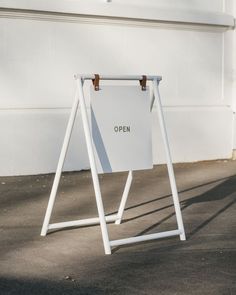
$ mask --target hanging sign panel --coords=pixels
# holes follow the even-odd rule
[[[92,136],[94,147],[98,173],[106,173],[123,171],[149,169],[153,168],[152,150],[151,119],[150,104],[149,89],[142,91],[140,86],[100,86],[99,91],[95,91],[93,87],[90,88],[91,100],[91,122]]]

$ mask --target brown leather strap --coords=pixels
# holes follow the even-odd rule
[[[95,78],[93,79],[92,80],[94,86],[94,90],[97,91],[99,90],[99,82],[100,78],[98,74],[95,74]]]
[[[143,75],[142,78],[142,80],[139,80],[141,87],[142,91],[145,91],[146,89],[146,83],[147,79],[146,75]]]

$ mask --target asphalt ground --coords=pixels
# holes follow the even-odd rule
[[[57,295],[64,294],[162,294],[166,295],[183,294],[232,295],[236,293],[236,161],[219,161],[175,165],[175,171],[187,239],[181,242],[178,237],[167,238],[125,246],[115,247],[111,255],[104,255],[100,226],[78,227],[52,231],[45,237],[39,236],[54,175],[0,177],[0,295],[43,294]],[[134,178],[126,208],[122,225],[108,224],[110,239],[117,239],[144,234],[176,229],[176,222],[166,166],[160,165],[151,170],[134,172]],[[92,217],[97,216],[97,212],[90,171],[64,173],[61,182],[52,217],[51,223]],[[106,214],[116,213],[128,173],[115,173],[99,176]]]

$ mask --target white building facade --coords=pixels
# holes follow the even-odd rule
[[[1,136],[0,155],[0,176],[48,173],[55,171],[70,109],[73,99],[75,87],[73,75],[77,73],[132,74],[162,75],[163,79],[160,85],[172,155],[174,162],[192,162],[196,161],[231,158],[236,145],[234,113],[236,109],[236,54],[234,20],[236,1],[230,0],[115,0],[108,2],[101,0],[32,0],[0,1],[0,132]],[[77,119],[64,170],[68,171],[88,169],[89,165],[81,122],[80,112]],[[165,163],[165,157],[159,129],[156,111],[153,113],[153,149],[155,163]]]

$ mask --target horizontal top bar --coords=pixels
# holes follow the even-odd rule
[[[102,80],[141,80],[143,79],[142,75],[99,75],[99,79]],[[76,79],[91,80],[95,78],[95,75],[93,74],[84,75],[80,74],[77,74],[74,76],[75,78]],[[147,80],[154,80],[161,81],[162,79],[162,77],[160,76],[148,76],[147,74]]]

